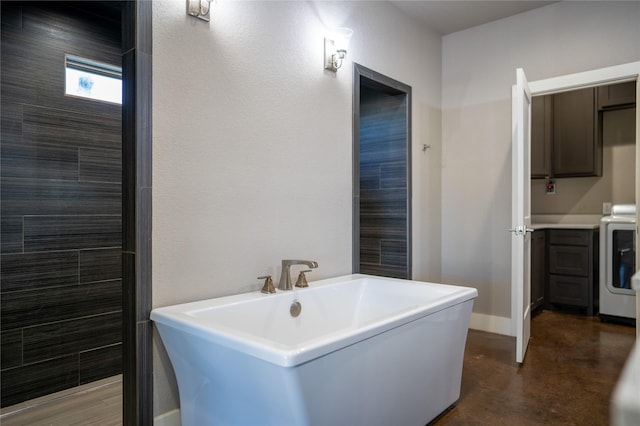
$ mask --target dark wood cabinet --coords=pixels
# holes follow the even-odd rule
[[[547,230],[548,278],[549,291],[548,300],[551,304],[563,305],[581,308],[585,308],[588,315],[592,315],[597,311],[598,291],[598,230],[556,229]]]
[[[546,284],[546,231],[542,229],[533,231],[531,239],[531,309],[534,313],[545,305]]]
[[[533,97],[531,107],[532,114],[531,131],[531,178],[544,178],[552,175],[551,158],[552,122],[552,95],[542,96]]]
[[[551,95],[533,97],[531,111],[532,115],[531,130],[531,178],[598,176],[602,174],[602,151],[601,138],[599,132],[599,118],[596,103],[596,88],[587,88]]]
[[[549,248],[549,272],[553,274],[584,276],[589,276],[589,250],[588,246],[564,246],[551,245]]]
[[[594,315],[593,308],[589,308],[590,304],[589,293],[589,283],[587,279],[583,277],[568,276],[562,275],[549,275],[550,301],[551,303],[574,306],[583,308],[587,308],[588,315]]]
[[[587,88],[553,95],[553,126],[552,159],[553,177],[601,176],[602,171],[602,153],[601,140],[598,136],[595,88]]]
[[[615,84],[597,87],[598,93],[598,109],[603,110],[618,109],[634,107],[636,102],[636,81]]]

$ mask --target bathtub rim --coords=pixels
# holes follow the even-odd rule
[[[309,289],[298,289],[297,292],[309,291],[314,288],[342,284],[347,281],[356,281],[367,279],[382,281],[393,281],[423,285],[430,285],[447,288],[452,292],[438,299],[438,304],[426,304],[397,313],[354,329],[343,330],[294,345],[286,345],[235,329],[218,325],[204,325],[198,322],[189,312],[237,305],[263,298],[271,298],[278,297],[295,299],[295,293],[288,291],[279,291],[275,294],[263,294],[258,291],[214,298],[152,309],[151,316],[163,339],[162,327],[169,327],[179,332],[183,332],[194,337],[206,340],[282,367],[294,367],[346,347],[448,308],[473,300],[477,297],[477,289],[468,287],[359,274],[349,274],[341,276],[309,282]]]

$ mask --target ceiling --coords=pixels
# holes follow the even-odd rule
[[[415,0],[411,1],[401,0],[389,0],[406,13],[414,17],[442,35],[448,34],[480,25],[544,6],[557,1],[502,0],[496,1],[474,0]]]

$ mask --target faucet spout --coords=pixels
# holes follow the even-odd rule
[[[280,278],[278,286],[278,289],[287,291],[292,290],[292,286],[290,272],[290,267],[293,265],[305,265],[309,268],[314,269],[318,267],[318,263],[316,261],[304,260],[290,259],[282,260],[282,269]]]

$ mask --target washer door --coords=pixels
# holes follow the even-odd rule
[[[635,255],[636,227],[634,223],[609,223],[607,227],[606,244],[606,269],[605,280],[608,291],[619,294],[633,295],[636,293],[631,288],[631,277],[636,272],[635,263]]]

